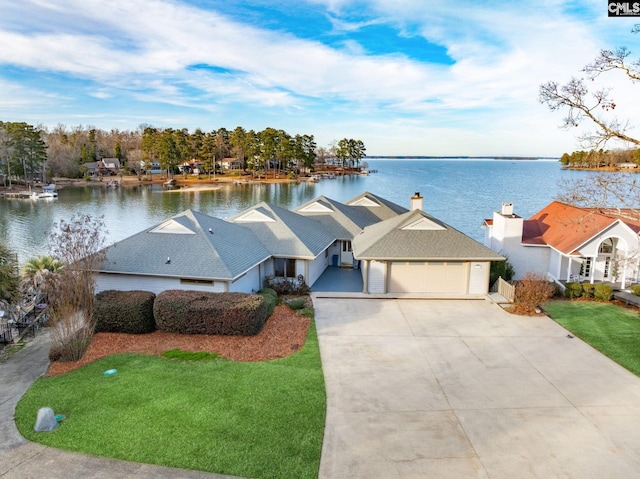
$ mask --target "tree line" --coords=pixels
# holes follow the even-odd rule
[[[575,151],[571,153],[564,153],[559,160],[563,166],[570,168],[591,168],[614,167],[624,163],[640,165],[640,149],[616,150],[611,151],[602,149],[597,150],[593,149],[588,151],[582,150]]]
[[[193,159],[202,162],[205,171],[214,173],[220,169],[220,161],[226,158],[238,159],[239,168],[258,174],[271,170],[298,173],[302,171],[310,171],[322,164],[335,164],[345,167],[357,167],[366,155],[366,149],[362,141],[348,138],[332,142],[328,147],[318,147],[312,134],[290,134],[283,130],[269,127],[261,131],[247,130],[240,126],[232,130],[221,128],[206,132],[199,128],[191,132],[187,129],[160,128],[144,124],[135,130],[103,130],[92,127],[58,125],[51,129],[22,122],[0,122],[0,171],[5,187],[18,178],[26,183],[54,177],[80,178],[87,173],[86,164],[105,158],[117,158],[127,171],[139,174],[155,165],[170,172],[175,172],[178,166]]]

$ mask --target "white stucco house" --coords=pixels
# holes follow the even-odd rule
[[[496,211],[491,219],[485,219],[483,225],[485,229],[485,246],[506,256],[515,269],[516,279],[529,272],[539,273],[560,284],[570,281],[611,282],[619,283],[622,290],[631,283],[638,282],[640,269],[640,245],[639,241],[640,221],[632,216],[632,211],[626,211],[582,208],[554,201],[527,220],[514,213],[513,203],[503,203],[500,211]]]
[[[168,289],[186,289],[216,292],[254,292],[264,287],[266,278],[301,279],[312,288],[328,267],[360,269],[365,294],[397,294],[401,293],[463,297],[483,295],[489,291],[489,262],[505,260],[502,256],[424,212],[422,198],[418,193],[412,197],[410,210],[367,192],[344,203],[320,196],[292,211],[264,202],[258,204],[227,220],[219,219],[189,209],[107,248],[105,261],[97,274],[97,290],[145,290],[158,293]]]

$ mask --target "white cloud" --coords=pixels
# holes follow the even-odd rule
[[[422,62],[398,55],[371,55],[355,40],[348,40],[339,48],[242,23],[219,14],[168,0],[34,0],[8,5],[5,16],[0,18],[0,43],[13,48],[0,50],[0,63],[38,72],[49,72],[91,81],[93,97],[104,100],[127,98],[151,105],[166,104],[186,111],[167,114],[165,118],[192,118],[195,123],[213,112],[227,121],[242,108],[244,117],[255,115],[256,123],[272,121],[276,110],[293,117],[280,120],[327,132],[344,127],[375,144],[392,132],[416,150],[438,143],[441,149],[471,148],[493,143],[485,138],[498,137],[503,144],[526,145],[550,151],[574,140],[555,131],[560,119],[537,103],[538,85],[549,80],[565,81],[582,68],[613,35],[610,22],[588,22],[566,11],[566,2],[506,2],[500,5],[471,2],[437,2],[382,0],[366,2],[308,0],[308,4],[323,5],[335,28],[346,31],[384,22],[403,33],[410,30],[445,48],[454,63],[449,65]],[[595,13],[604,7],[592,0],[581,7]],[[532,131],[549,139],[547,146],[531,139]],[[192,65],[208,65],[222,70],[193,69]],[[357,8],[357,19],[348,15]],[[461,146],[461,136],[469,143]],[[319,124],[332,118],[330,125]],[[633,117],[637,112],[623,111]],[[379,148],[390,148],[379,142]]]

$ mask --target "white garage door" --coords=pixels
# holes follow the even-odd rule
[[[390,266],[388,291],[392,293],[433,293],[466,294],[467,290],[467,264],[452,262],[392,262]]]

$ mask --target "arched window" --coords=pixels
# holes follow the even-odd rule
[[[610,237],[601,243],[599,247],[599,253],[613,253],[613,241]]]

